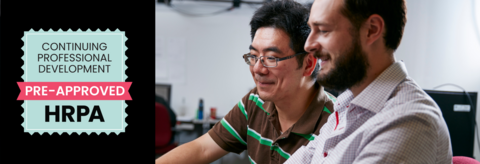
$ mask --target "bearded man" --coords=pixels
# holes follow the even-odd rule
[[[307,145],[298,149],[286,163],[437,163],[452,163],[452,151],[449,133],[440,109],[436,104],[408,74],[404,62],[395,60],[393,53],[400,43],[406,21],[406,8],[404,0],[315,0],[312,6],[308,23],[311,28],[311,32],[305,46],[305,51],[313,53],[322,60],[321,67],[317,80],[322,85],[328,88],[344,91],[337,99],[334,106],[335,112],[330,115],[327,122],[322,128],[318,137]]]

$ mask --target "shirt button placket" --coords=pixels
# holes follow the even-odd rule
[[[280,162],[276,160],[279,160],[278,153],[274,151],[276,150],[273,149],[273,147],[279,147],[278,144],[279,143],[273,143],[272,146],[271,151],[272,155],[271,153],[272,158],[271,159],[272,163],[276,163]]]
[[[275,157],[275,153],[276,154],[274,149],[271,148],[271,153],[272,161]],[[274,143],[272,146],[272,147],[276,146],[277,143]]]

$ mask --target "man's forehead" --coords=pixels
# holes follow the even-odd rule
[[[341,15],[340,10],[343,5],[343,0],[315,0],[313,4],[311,9],[310,16],[308,24],[310,25],[329,24],[333,24],[338,18]]]

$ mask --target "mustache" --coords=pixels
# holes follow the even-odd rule
[[[258,74],[255,74],[255,80],[259,82],[265,83],[266,82],[275,82],[272,80],[266,79],[266,77]]]
[[[330,54],[326,52],[323,52],[318,51],[314,52],[313,56],[319,58],[326,57],[324,56],[329,56]]]

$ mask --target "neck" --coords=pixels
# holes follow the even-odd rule
[[[362,81],[355,85],[349,88],[351,91],[354,97],[355,97],[359,94],[384,71],[395,62],[395,60],[393,56],[393,52],[388,52],[384,53],[379,53],[371,55],[370,54],[368,60],[369,64],[369,68],[367,68],[367,72],[366,77]]]
[[[290,96],[284,100],[280,101],[274,102],[278,115],[279,123],[280,121],[281,131],[285,131],[298,121],[307,109],[317,93],[318,93],[319,89],[314,86],[315,82],[313,82],[307,86],[302,87],[295,92],[296,93],[289,94]]]

